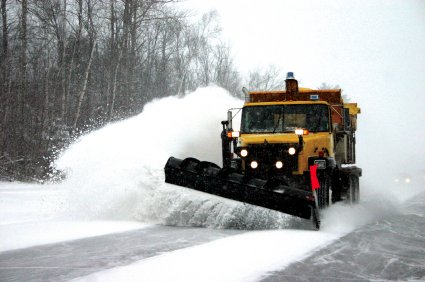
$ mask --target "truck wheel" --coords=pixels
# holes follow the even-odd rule
[[[330,196],[329,198],[330,177],[326,174],[319,176],[319,181],[320,187],[317,191],[318,205],[319,209],[322,209],[327,207],[328,205],[329,207],[329,202]]]
[[[360,199],[359,182],[359,177],[354,175],[350,175],[349,178],[349,185],[347,193],[347,202],[350,204],[354,204],[358,203]]]

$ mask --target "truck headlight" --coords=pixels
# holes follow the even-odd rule
[[[295,134],[300,136],[301,135],[308,135],[309,133],[310,132],[306,129],[296,129],[295,132]]]
[[[242,157],[246,157],[248,155],[248,151],[246,149],[242,149],[240,152],[240,154]]]
[[[256,161],[252,161],[250,165],[252,169],[256,169],[258,166],[258,162]]]
[[[288,150],[288,152],[290,155],[294,155],[296,153],[296,149],[294,147],[290,147]]]
[[[277,169],[281,169],[283,166],[283,165],[282,161],[277,161],[275,165]]]
[[[295,132],[296,135],[303,135],[304,131],[303,129],[296,129]]]

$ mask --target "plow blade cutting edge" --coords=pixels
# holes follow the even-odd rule
[[[302,218],[312,220],[315,228],[319,229],[320,225],[319,214],[315,198],[312,192],[288,186],[274,179],[269,180],[265,180],[254,178],[246,180],[242,174],[236,173],[228,169],[223,169],[213,163],[200,161],[193,158],[187,158],[183,160],[171,157],[167,161],[165,168],[165,182],[189,188],[229,199],[246,203],[274,210]]]

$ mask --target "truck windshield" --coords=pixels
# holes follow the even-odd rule
[[[329,132],[329,109],[327,105],[321,104],[299,104],[297,105],[281,105],[259,106],[250,106],[244,107],[242,112],[241,129],[241,133],[293,133],[298,128],[307,129],[312,132]]]

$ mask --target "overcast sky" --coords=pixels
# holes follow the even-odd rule
[[[200,12],[215,9],[219,12],[225,37],[231,45],[239,67],[248,70],[258,66],[277,65],[286,71],[291,70],[299,74],[301,80],[309,84],[319,84],[325,80],[340,84],[341,79],[352,78],[353,74],[361,76],[369,71],[376,71],[387,68],[392,69],[395,73],[409,71],[406,64],[410,62],[419,66],[418,58],[423,63],[425,59],[418,56],[425,50],[425,1],[398,0],[364,1],[349,1],[327,0],[315,1],[299,0],[295,1],[277,0],[245,1],[231,0],[188,0],[187,5],[196,9]],[[392,71],[388,70],[385,75],[390,76]]]
[[[359,162],[376,170],[384,165],[398,173],[416,173],[425,169],[425,131],[423,127],[425,114],[425,0],[360,0],[355,1],[329,0],[312,1],[304,0],[291,1],[283,0],[240,1],[236,0],[189,0],[185,5],[200,12],[216,9],[220,16],[225,38],[231,46],[235,61],[241,73],[260,67],[266,67],[271,64],[279,67],[284,72],[293,71],[303,87],[317,87],[323,82],[340,85],[345,93],[361,106],[362,114],[359,118],[358,146],[359,150]]]

